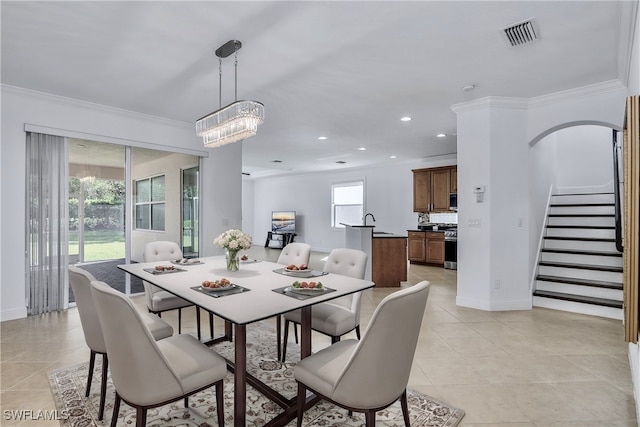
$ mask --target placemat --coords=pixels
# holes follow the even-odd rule
[[[208,292],[201,289],[201,286],[196,286],[189,288],[215,298],[218,298],[231,295],[250,291],[250,289],[235,284],[231,284],[229,289],[212,292],[210,291]]]
[[[323,276],[328,274],[328,273],[317,270],[312,270],[311,274],[308,276],[300,276],[293,274],[289,274],[285,272],[284,271],[284,267],[280,268],[278,268],[273,270],[273,272],[284,275],[288,277],[296,278],[301,279],[317,277]]]
[[[175,260],[169,261],[172,263],[171,264],[183,266],[200,265],[205,263],[200,260],[196,260],[190,259],[189,262],[186,263],[182,263],[181,260]]]
[[[318,291],[317,294],[312,294],[306,295],[288,291],[287,290],[291,286],[287,286],[275,289],[271,291],[281,294],[300,300],[304,300],[326,294],[327,293],[335,291],[333,288],[323,287],[323,291],[321,292]]]
[[[161,271],[154,268],[144,268],[143,270],[148,273],[156,275],[167,274],[182,272],[186,271],[186,270],[179,268],[174,268],[170,270],[163,270]]]

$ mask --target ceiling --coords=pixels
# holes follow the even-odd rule
[[[631,37],[623,19],[630,2],[611,1],[415,1],[233,2],[211,1],[21,2],[1,1],[1,83],[195,124],[195,120],[219,108],[218,61],[213,51],[232,38],[244,43],[238,54],[238,98],[260,101],[265,105],[266,118],[257,135],[243,141],[243,171],[255,177],[302,171],[323,171],[456,154],[456,118],[451,105],[488,96],[534,97],[618,78],[626,85],[627,52],[621,48]],[[516,47],[509,46],[502,29],[533,17],[540,38],[536,41]],[[223,60],[223,106],[233,101],[233,56]],[[472,91],[461,90],[467,84],[476,85]],[[412,116],[410,122],[400,122],[401,116]]]

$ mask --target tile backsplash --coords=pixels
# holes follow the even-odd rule
[[[458,224],[458,213],[453,212],[451,213],[437,213],[423,214],[419,214],[418,222],[421,223],[447,224]]]

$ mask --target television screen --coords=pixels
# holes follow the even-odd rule
[[[272,232],[289,233],[295,233],[295,219],[296,215],[295,211],[272,211]]]

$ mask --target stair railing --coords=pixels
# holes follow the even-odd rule
[[[615,224],[615,242],[616,248],[619,252],[623,252],[622,230],[620,189],[619,172],[619,167],[617,137],[617,131],[612,129],[613,155],[614,183]]]

